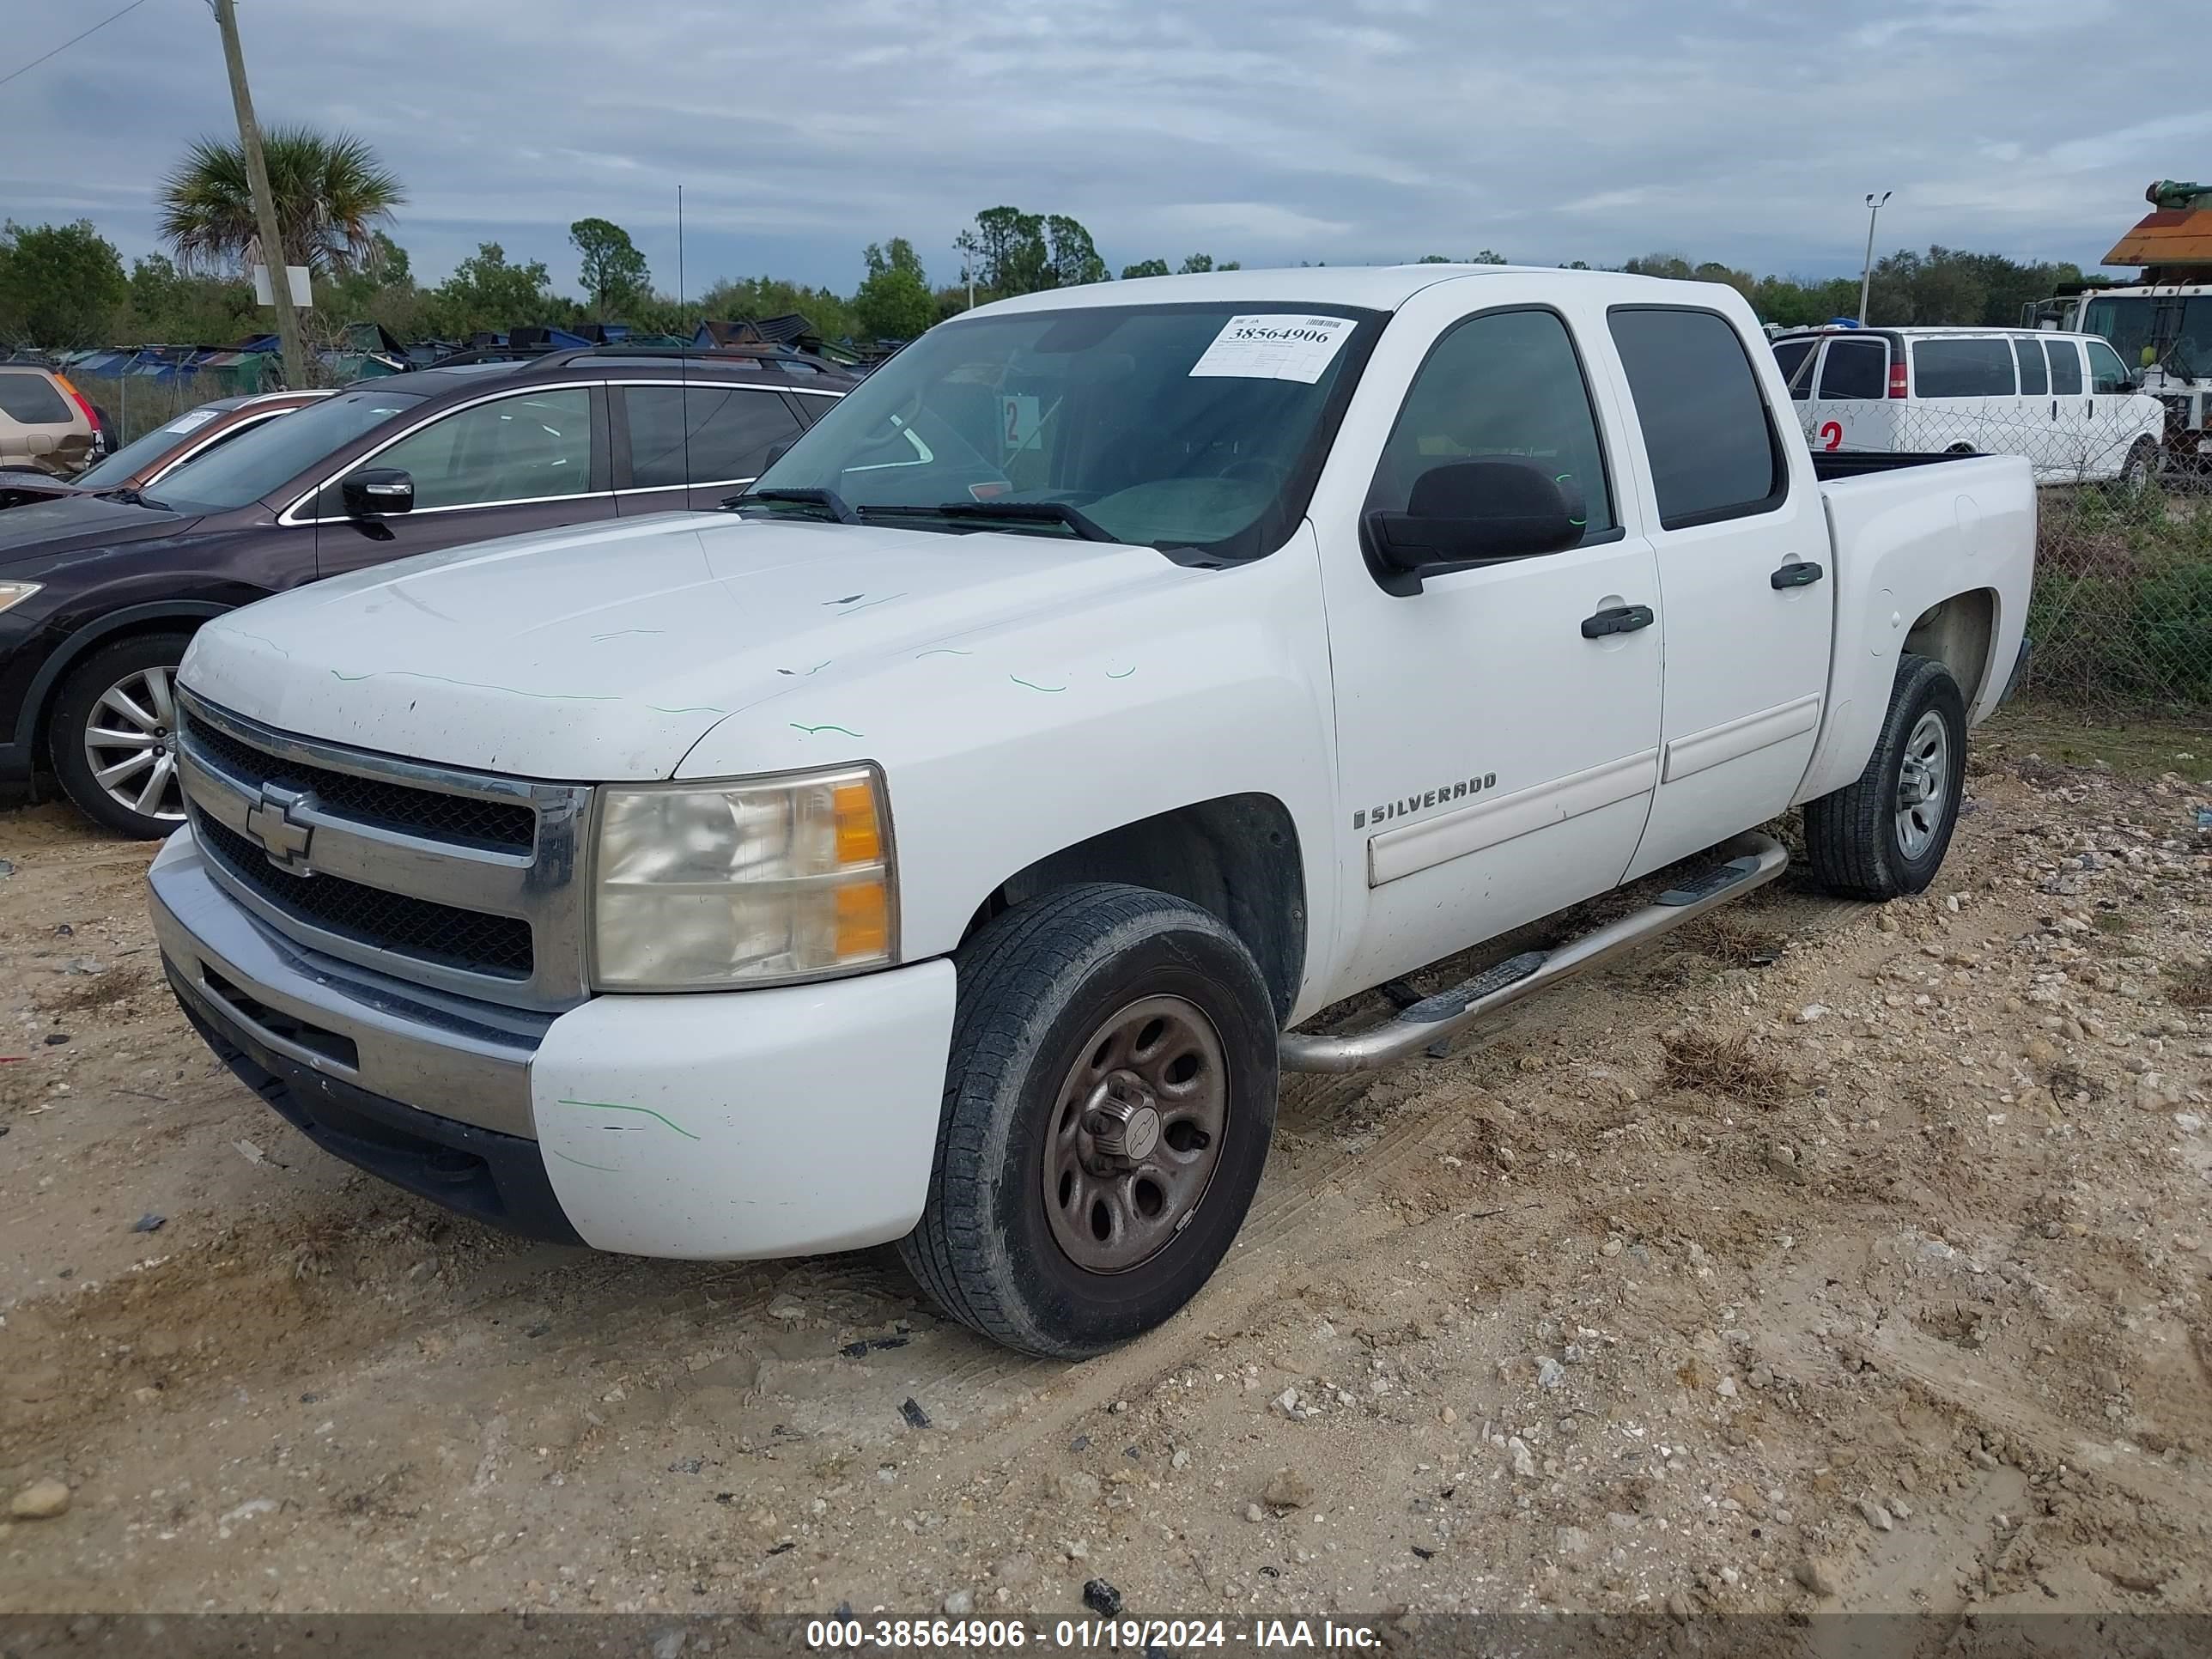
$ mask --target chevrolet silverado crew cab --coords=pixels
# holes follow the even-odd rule
[[[1267,1156],[1280,1067],[1350,1071],[1431,1049],[1499,1007],[1771,879],[1787,854],[1756,826],[1802,805],[1812,872],[1838,891],[1877,900],[1926,886],[1953,834],[1969,727],[2002,698],[2022,640],[2035,506],[2024,459],[1810,454],[1753,313],[1728,288],[1601,273],[1436,266],[1210,274],[1048,292],[985,307],[932,331],[860,384],[724,508],[564,527],[341,575],[208,622],[180,666],[178,756],[188,817],[150,867],[153,917],[175,994],[213,1049],[312,1139],[389,1181],[489,1222],[612,1251],[698,1259],[775,1256],[896,1242],[950,1314],[1020,1350],[1081,1356],[1153,1327],[1197,1292],[1238,1232]],[[1648,875],[1649,902],[1596,931],[1524,950],[1359,1029],[1299,1030],[1322,1009]]]

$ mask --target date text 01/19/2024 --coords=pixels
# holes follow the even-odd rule
[[[1371,1626],[1301,1620],[1255,1620],[1240,1627],[1224,1620],[1060,1620],[1033,1629],[1023,1620],[834,1620],[810,1621],[805,1632],[808,1648],[831,1651],[969,1649],[988,1652],[1036,1647],[1057,1650],[1088,1650],[1141,1653],[1150,1650],[1227,1649],[1237,1645],[1260,1651],[1306,1649],[1370,1650],[1381,1646],[1380,1634]]]

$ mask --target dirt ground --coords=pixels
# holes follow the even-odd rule
[[[397,1193],[314,1151],[229,1077],[188,1033],[162,984],[139,892],[149,848],[101,839],[59,806],[0,817],[0,1493],[53,1479],[70,1489],[65,1513],[0,1522],[0,1611],[480,1609],[1079,1613],[1085,1581],[1109,1580],[1131,1614],[1498,1610],[2203,1610],[2211,1605],[2212,1177],[2212,732],[2136,743],[2116,770],[2002,721],[1980,738],[1958,841],[1933,893],[1880,908],[1829,901],[1796,876],[1616,969],[1520,1007],[1486,1043],[1365,1079],[1293,1082],[1263,1191],[1238,1247],[1196,1304],[1145,1342],[1073,1369],[1010,1357],[932,1315],[888,1251],[791,1263],[703,1267],[605,1257],[505,1239]]]

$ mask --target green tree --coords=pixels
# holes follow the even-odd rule
[[[88,220],[68,224],[22,227],[10,222],[0,226],[0,340],[70,350],[95,343],[106,335],[130,290],[118,254]]]
[[[1447,255],[1437,254],[1425,254],[1418,260],[1418,264],[1447,264],[1453,263]]]
[[[1504,265],[1510,263],[1504,255],[1488,248],[1484,248],[1474,254],[1468,262],[1474,264]]]
[[[1048,252],[1046,287],[1073,287],[1109,281],[1111,272],[1096,250],[1091,233],[1079,222],[1065,215],[1051,215],[1045,220]]]
[[[1170,275],[1170,267],[1164,259],[1155,258],[1124,267],[1120,274],[1122,280]]]
[[[519,265],[509,264],[501,244],[485,241],[434,293],[427,319],[441,335],[461,338],[478,330],[503,331],[519,325],[542,325],[570,320],[573,306],[552,295],[549,270],[541,260]]]
[[[869,276],[875,276],[890,271],[904,272],[927,284],[927,277],[921,261],[910,242],[903,237],[892,237],[886,245],[869,244],[863,252],[864,266]]]
[[[972,257],[977,286],[1001,297],[1033,292],[1053,285],[1047,276],[1052,262],[1042,216],[1004,205],[978,212],[969,245],[963,249]]]
[[[302,125],[268,129],[263,143],[286,264],[307,265],[317,272],[336,274],[372,264],[380,251],[374,234],[405,198],[402,185],[365,141],[343,133],[326,137]],[[161,231],[185,266],[209,270],[233,269],[259,259],[258,225],[242,152],[237,142],[204,137],[195,143],[160,186]]]
[[[257,306],[250,286],[239,278],[180,273],[167,257],[154,253],[134,260],[127,286],[127,300],[118,325],[118,343],[223,343],[266,331],[266,316]]]
[[[851,307],[861,337],[872,340],[905,340],[923,333],[938,320],[938,304],[918,256],[905,238],[892,238],[887,248],[871,244],[863,251],[867,276],[854,296]]]
[[[580,256],[581,278],[593,318],[603,319],[640,296],[650,293],[650,276],[647,260],[624,229],[605,219],[594,217],[574,222],[569,229],[569,240]]]
[[[1214,260],[1210,254],[1198,253],[1187,257],[1179,268],[1177,274],[1201,274],[1212,271],[1215,269]]]

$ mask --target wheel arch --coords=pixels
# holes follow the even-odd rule
[[[1242,940],[1261,969],[1279,1023],[1287,1019],[1304,980],[1307,957],[1307,908],[1304,872],[1296,823],[1287,806],[1272,795],[1255,793],[1226,796],[1178,807],[1109,830],[1038,859],[1001,881],[975,909],[963,940],[999,913],[1066,885],[1096,881],[1123,882],[1180,897],[1216,916]]]
[[[1978,588],[1948,596],[1923,611],[1908,632],[1901,653],[1941,661],[1959,684],[1969,713],[1981,703],[1985,684],[1994,665],[1990,658],[1997,633],[1999,595],[1991,588]]]
[[[132,635],[184,629],[190,631],[235,607],[209,601],[179,600],[151,602],[124,607],[84,624],[65,637],[33,676],[19,716],[15,738],[41,762],[51,763],[47,749],[47,729],[61,683],[73,667],[94,650]]]

